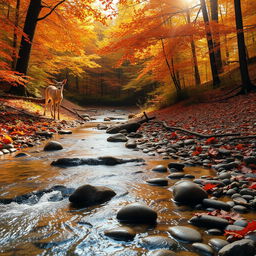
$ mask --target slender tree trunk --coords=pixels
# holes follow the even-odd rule
[[[204,22],[205,24],[206,34],[208,46],[210,61],[212,74],[213,82],[213,86],[215,87],[219,85],[220,84],[220,80],[218,75],[218,71],[215,58],[213,41],[212,37],[212,33],[209,26],[209,19],[207,10],[205,0],[200,0],[201,4],[202,11],[203,15]]]
[[[80,90],[79,85],[79,78],[77,75],[75,78],[76,88],[78,94],[79,92],[79,88]]]
[[[15,16],[14,26],[13,37],[13,50],[12,59],[13,57],[12,64],[12,69],[14,70],[16,65],[17,57],[17,51],[16,53],[17,43],[18,38],[17,35],[17,29],[19,25],[19,20],[20,4],[20,0],[18,0],[16,1]]]
[[[216,33],[215,35],[214,33],[214,40],[213,45],[214,43],[214,49],[216,61],[216,63],[219,75],[221,72],[222,74],[224,70],[223,69],[221,53],[220,40],[219,28]],[[219,23],[218,8],[218,0],[212,0],[210,1],[211,7],[211,16],[213,22],[214,20],[217,24]]]
[[[248,65],[246,55],[246,50],[244,34],[243,29],[243,24],[242,15],[241,4],[240,0],[234,0],[236,25],[237,33],[238,50],[239,56],[239,58],[240,69],[242,84],[242,88],[241,92],[246,94],[249,92],[255,88],[251,82],[248,69]]]
[[[191,44],[192,57],[194,72],[195,84],[196,86],[200,86],[201,82],[199,70],[198,66],[198,62],[196,52],[196,48],[194,38],[192,34],[191,39],[190,45]],[[190,13],[188,8],[186,12],[187,16],[187,23],[190,24],[191,22]]]
[[[28,67],[31,49],[33,40],[40,11],[41,11],[41,0],[31,0],[28,9],[26,17],[24,26],[23,31],[27,36],[28,37],[22,36],[19,52],[19,57],[17,61],[16,68],[15,70],[20,73],[26,75]],[[24,95],[26,94],[26,90],[24,86],[20,85],[16,86],[11,87],[10,92],[14,94],[20,95]]]

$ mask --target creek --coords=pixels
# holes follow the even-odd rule
[[[71,208],[68,199],[58,200],[51,200],[59,196],[57,191],[46,193],[39,199],[31,198],[20,204],[14,202],[4,205],[0,204],[0,254],[4,256],[15,255],[61,255],[84,255],[88,256],[123,255],[147,255],[148,251],[140,245],[140,239],[151,234],[160,234],[168,236],[167,228],[171,226],[184,225],[190,226],[186,221],[193,216],[193,209],[183,206],[177,206],[172,200],[172,193],[169,188],[177,181],[169,180],[169,185],[165,187],[151,186],[145,182],[150,178],[164,177],[168,174],[152,172],[151,169],[155,166],[161,164],[166,166],[172,160],[162,160],[161,156],[149,156],[139,151],[125,148],[124,143],[116,143],[106,142],[109,135],[102,131],[96,129],[97,124],[103,121],[104,117],[111,115],[127,118],[127,111],[116,111],[112,113],[106,112],[102,115],[96,117],[95,121],[87,123],[81,127],[72,129],[73,135],[56,135],[53,139],[59,141],[65,149],[59,151],[49,152],[43,151],[44,142],[41,146],[22,150],[31,156],[20,158],[14,158],[15,154],[1,157],[0,166],[0,198],[8,198],[18,196],[34,191],[50,188],[56,185],[63,185],[70,188],[76,188],[85,184],[111,187],[118,194],[111,200],[103,204],[78,210]],[[140,202],[148,205],[158,213],[157,225],[153,226],[143,225],[132,225],[137,234],[134,240],[130,242],[123,242],[112,240],[104,235],[104,231],[121,225],[116,218],[117,211],[123,206],[133,202]],[[146,163],[130,163],[113,166],[80,166],[64,168],[50,166],[51,162],[62,157],[96,157],[108,155],[120,158],[144,158]],[[185,172],[199,177],[203,175],[214,175],[214,171],[195,167],[186,167]],[[195,255],[189,246],[181,244],[177,255]],[[211,237],[201,230],[204,235],[204,243]]]

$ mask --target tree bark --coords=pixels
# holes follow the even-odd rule
[[[244,34],[243,29],[242,10],[241,9],[241,1],[239,0],[234,0],[235,12],[236,25],[237,33],[238,51],[239,55],[240,73],[241,73],[242,87],[241,93],[247,94],[249,92],[255,89],[255,87],[251,82],[248,69],[248,65],[246,55],[246,50]]]
[[[212,33],[209,26],[209,19],[207,10],[205,0],[200,0],[203,16],[204,21],[205,25],[207,41],[209,53],[211,69],[212,73],[213,83],[214,88],[220,84],[220,80],[218,75],[218,71],[217,67],[216,62],[214,51],[214,47],[213,42]]]
[[[196,47],[193,35],[191,37],[191,43],[190,41],[191,46],[192,56],[194,72],[195,85],[198,86],[200,86],[201,82],[199,70],[198,66],[198,62],[196,52]],[[190,24],[191,22],[190,13],[188,8],[186,12],[187,16],[187,23]]]
[[[19,25],[19,20],[20,4],[20,0],[18,0],[16,1],[15,16],[14,25],[13,38],[13,42],[12,47],[13,45],[12,67],[13,71],[15,69],[17,58],[16,47],[17,49],[17,39],[18,41],[17,34],[17,29]]]
[[[214,33],[214,40],[213,45],[214,43],[214,49],[216,61],[216,63],[218,71],[219,74],[224,72],[223,68],[221,52],[220,43],[220,39],[219,28],[216,33],[215,35]],[[211,11],[211,18],[213,22],[214,20],[217,24],[219,23],[218,8],[218,0],[212,0],[210,1]]]

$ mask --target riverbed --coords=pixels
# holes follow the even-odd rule
[[[81,127],[72,129],[73,135],[56,135],[53,139],[59,141],[65,149],[59,151],[49,152],[42,151],[44,144],[23,151],[30,155],[22,158],[14,158],[15,154],[1,157],[0,168],[1,172],[0,181],[1,186],[0,193],[0,198],[9,198],[44,189],[57,185],[63,185],[70,188],[76,188],[85,184],[110,187],[118,194],[108,202],[100,205],[79,210],[72,209],[67,198],[59,201],[50,199],[59,196],[57,191],[46,193],[38,201],[32,198],[20,204],[14,202],[6,205],[0,205],[0,254],[5,256],[10,255],[77,255],[96,256],[115,255],[147,255],[149,250],[140,245],[140,239],[148,235],[159,234],[169,237],[168,227],[180,224],[190,226],[186,221],[193,216],[194,210],[189,207],[177,206],[172,200],[171,186],[177,181],[169,180],[169,185],[164,187],[153,186],[146,183],[149,178],[164,177],[168,174],[152,172],[152,168],[160,164],[167,166],[171,159],[163,160],[161,156],[149,156],[139,151],[125,148],[124,143],[113,143],[107,142],[108,134],[96,128],[97,124],[103,122],[103,118],[110,115],[127,119],[127,112],[122,110],[97,116],[95,121],[87,123]],[[157,224],[153,226],[147,225],[132,225],[137,234],[134,240],[129,242],[123,242],[112,240],[104,235],[104,231],[121,225],[116,218],[117,211],[123,206],[133,202],[140,202],[146,204],[158,213]],[[143,158],[146,163],[130,163],[114,166],[80,166],[64,168],[51,166],[51,162],[62,157],[98,157],[101,156],[112,156],[120,158]],[[196,178],[205,175],[214,175],[213,170],[196,167],[186,167],[184,173],[193,174]],[[177,255],[195,255],[188,245],[180,244]],[[206,243],[211,237],[200,230]]]

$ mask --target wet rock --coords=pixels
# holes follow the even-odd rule
[[[207,234],[212,235],[222,235],[223,233],[223,231],[219,229],[213,229],[215,228],[207,230]]]
[[[155,166],[152,170],[152,171],[157,172],[164,173],[168,171],[168,170],[165,166],[161,165],[159,165]]]
[[[242,227],[246,227],[248,223],[246,220],[237,220],[232,224],[234,225]]]
[[[225,229],[225,230],[229,231],[236,230],[234,231],[239,231],[243,229],[243,227],[235,225],[228,225]]]
[[[63,148],[63,146],[61,145],[62,144],[56,141],[49,141],[44,147],[44,151],[49,151],[62,150]]]
[[[128,123],[117,125],[110,127],[106,130],[106,133],[113,134],[117,133],[122,130],[125,129],[126,129],[128,133],[135,132],[138,130],[141,125],[139,124],[141,123],[135,122],[128,122]]]
[[[256,196],[256,190],[248,189],[249,188],[245,188],[241,190],[240,193],[242,195],[247,195]]]
[[[36,132],[36,135],[47,138],[52,138],[54,133],[53,132],[41,131],[42,132],[38,131],[40,132]]]
[[[116,194],[112,189],[102,186],[92,186],[88,184],[78,187],[74,192],[69,198],[69,200],[75,208],[87,207],[88,206],[100,204],[110,200],[110,199],[116,195]]]
[[[59,130],[58,133],[59,134],[63,135],[68,134],[72,134],[72,131],[70,130]]]
[[[118,133],[118,134],[108,137],[107,140],[109,142],[126,142],[128,141],[127,137],[123,134],[122,133]]]
[[[165,186],[169,185],[168,184],[168,180],[164,178],[155,178],[153,179],[147,180],[146,182],[152,185]]]
[[[190,181],[183,181],[175,184],[173,190],[174,200],[177,202],[187,204],[194,204],[202,202],[202,200],[208,197],[208,196],[207,192],[202,189],[201,187],[194,183]]]
[[[128,134],[127,137],[132,138],[141,138],[144,136],[140,133],[132,132]]]
[[[181,172],[182,170],[183,172],[183,167],[184,169],[185,165],[181,163],[173,162],[174,163],[169,163],[168,166],[169,169],[173,168],[176,169]]]
[[[213,250],[209,245],[202,243],[193,243],[192,246],[195,250],[197,252],[202,255],[205,255],[209,256],[214,255],[214,251]]]
[[[233,208],[233,210],[239,213],[247,213],[248,212],[248,208],[244,206],[240,205],[235,205]]]
[[[7,149],[3,149],[1,150],[3,154],[9,154],[11,152]]]
[[[131,223],[142,223],[140,224],[147,223],[155,223],[157,218],[157,213],[153,210],[147,206],[139,203],[132,203],[120,209],[117,214],[117,218],[120,222]]]
[[[107,130],[108,128],[108,126],[104,124],[98,124],[97,127],[98,130]]]
[[[248,156],[244,157],[243,161],[248,165],[251,164],[256,164],[256,157],[254,156]]]
[[[174,256],[177,254],[173,252],[172,251],[163,249],[161,249],[153,251],[146,255],[151,256]]]
[[[141,246],[150,250],[155,249],[164,249],[175,250],[178,246],[177,242],[174,240],[168,237],[159,235],[150,235],[152,236],[148,236],[141,239],[140,244]]]
[[[233,199],[234,203],[238,205],[244,205],[244,206],[248,205],[247,200],[242,197],[237,197]]]
[[[230,170],[239,166],[239,163],[237,162],[232,162],[228,163],[223,163],[215,165],[214,165],[211,167],[217,170],[223,169],[228,170]]]
[[[30,155],[24,152],[19,152],[21,153],[17,153],[15,156],[15,158],[25,157],[29,157]]]
[[[189,222],[194,225],[202,227],[211,228],[218,228],[223,229],[230,223],[225,219],[223,219],[218,217],[206,215],[201,215],[203,216],[195,216],[191,218]]]
[[[191,243],[200,242],[202,241],[202,237],[200,233],[196,230],[192,228],[184,226],[174,226],[176,227],[171,227],[168,229],[171,235],[176,239],[185,243]]]
[[[214,209],[219,209],[227,211],[230,211],[231,207],[231,206],[224,202],[218,200],[208,199],[204,199],[202,202],[203,206],[207,207],[216,208]]]
[[[122,241],[129,241],[133,240],[136,234],[134,230],[128,227],[119,227],[109,230],[107,230],[103,233],[107,236],[115,240]]]
[[[135,149],[137,146],[136,142],[134,141],[128,141],[127,143],[126,141],[125,147],[131,149]]]
[[[229,244],[226,240],[218,238],[213,238],[209,240],[209,244],[214,250],[218,252],[220,249]]]
[[[182,172],[174,172],[176,173],[171,173],[168,177],[168,178],[173,179],[180,179],[184,177],[186,175]]]
[[[57,160],[52,162],[51,165],[55,166],[66,167],[72,166],[87,165],[114,165],[127,163],[132,162],[144,162],[144,160],[139,158],[129,159],[125,159],[117,158],[110,156],[104,156],[106,157],[92,158],[61,158]]]
[[[252,240],[248,239],[243,239],[232,243],[225,246],[219,251],[218,255],[221,256],[254,256],[255,252],[256,252],[256,248]]]

